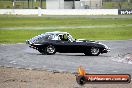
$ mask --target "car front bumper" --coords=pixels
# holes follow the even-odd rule
[[[105,53],[110,52],[110,48],[105,49],[107,48],[103,49],[101,53]]]

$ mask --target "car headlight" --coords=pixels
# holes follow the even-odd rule
[[[104,46],[107,50],[108,49],[110,48],[108,46],[104,44]]]

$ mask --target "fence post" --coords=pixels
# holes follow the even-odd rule
[[[32,1],[32,10],[34,8],[33,5],[33,0]]]
[[[28,1],[28,10],[30,8],[29,4],[29,0]]]
[[[75,9],[75,0],[73,0],[73,9]]]
[[[42,0],[40,0],[39,5],[40,8],[42,8]]]
[[[41,7],[38,7],[38,16],[42,16],[41,9]]]
[[[15,0],[13,0],[13,9],[15,9]]]

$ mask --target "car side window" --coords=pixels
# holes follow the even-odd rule
[[[59,35],[59,40],[63,40],[63,35]]]
[[[64,35],[59,35],[59,39],[63,41],[68,41],[68,37],[65,33]]]

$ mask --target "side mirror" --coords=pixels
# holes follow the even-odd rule
[[[77,39],[76,39],[72,42],[76,42]]]

